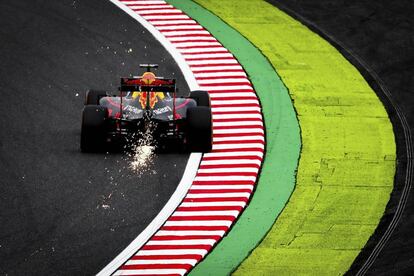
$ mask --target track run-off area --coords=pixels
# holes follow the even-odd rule
[[[330,44],[301,24],[265,1],[212,1],[196,0],[205,8],[214,13],[253,43],[270,61],[288,89],[296,111],[301,130],[302,145],[296,180],[296,187],[283,211],[269,232],[234,273],[243,275],[260,274],[273,274],[292,275],[305,273],[333,275],[345,273],[374,231],[383,214],[393,187],[396,152],[392,126],[382,103],[358,71]],[[238,265],[224,259],[232,250],[226,240],[236,239],[231,232],[219,245],[193,272],[198,275],[217,274],[227,274],[235,270]],[[244,219],[243,214],[239,221]]]

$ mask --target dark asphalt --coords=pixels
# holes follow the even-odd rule
[[[414,2],[407,0],[385,1],[353,0],[270,0],[268,1],[290,14],[334,44],[362,73],[384,103],[390,116],[396,134],[398,163],[394,189],[385,214],[376,232],[352,266],[348,274],[356,274],[382,236],[394,216],[396,209],[405,181],[405,175],[407,164],[406,144],[401,122],[390,102],[385,96],[378,82],[364,65],[358,60],[358,56],[376,73],[404,114],[413,133],[414,122],[414,98],[413,94],[414,84]],[[412,188],[403,215],[392,236],[369,271],[368,275],[414,275],[414,191]]]
[[[160,64],[159,75],[176,77],[181,91],[188,91],[184,80],[172,58],[138,23],[108,1],[92,0],[30,1],[16,0],[0,2],[0,224],[0,275],[90,275],[98,272],[142,231],[161,209],[174,191],[181,177],[188,155],[166,154],[155,156],[148,170],[139,175],[128,168],[129,161],[125,154],[82,154],[79,149],[81,114],[86,88],[117,89],[120,76],[139,73],[138,63],[155,62]]]

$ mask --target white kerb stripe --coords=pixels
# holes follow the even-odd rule
[[[237,197],[244,197],[249,198],[250,194],[250,193],[245,192],[247,193],[215,193],[207,194],[209,193],[197,194],[187,194],[186,198],[188,199],[193,198],[218,198]]]
[[[187,240],[176,240],[150,241],[146,244],[149,245],[214,245],[216,241],[217,240],[211,239],[189,239]]]
[[[237,181],[255,181],[256,177],[254,176],[213,176],[197,176],[195,179],[195,180],[200,181],[230,181],[228,180]]]
[[[150,9],[168,9],[175,10],[170,8],[173,8],[173,6],[165,3],[166,4],[152,5],[151,5]],[[145,11],[149,9],[148,8],[147,6],[139,5],[129,4],[129,5],[126,3],[130,8],[136,11],[139,10]]]
[[[136,256],[143,256],[162,255],[180,255],[195,254],[204,256],[208,251],[204,249],[160,249],[158,250],[141,250],[136,253]]]
[[[255,114],[219,114],[214,114],[214,111],[212,115],[213,119],[232,119],[237,118],[237,119],[241,117],[242,116],[245,118],[257,118],[261,119],[262,117],[258,110],[258,112]],[[257,111],[256,109],[255,111]]]
[[[237,159],[239,160],[203,160],[200,164],[200,166],[207,165],[228,165],[230,164],[235,166],[236,167],[240,164],[255,164],[260,166],[261,165],[261,161],[259,160],[241,159]]]
[[[190,18],[186,15],[143,15],[141,16],[147,20],[152,20],[156,21],[157,20],[174,19],[179,20],[188,19]]]
[[[199,168],[198,173],[235,173],[239,172],[240,173],[248,172],[257,173],[259,169],[254,166],[253,166],[250,168],[243,167],[237,168],[237,165],[235,165],[234,168],[220,168],[204,169],[200,169]]]
[[[200,84],[200,88],[203,90],[214,91],[220,90],[218,91],[234,90],[238,90],[251,89],[253,88],[249,85],[242,85],[224,86],[204,86]]]
[[[202,34],[208,35],[210,33],[207,31],[202,29],[200,30],[189,30],[191,31],[186,30],[180,31],[181,30],[173,31],[161,31],[167,38],[171,36],[181,36],[185,35],[185,37],[189,37],[187,39],[191,38],[191,36],[194,36]],[[188,26],[187,28],[189,28]]]
[[[240,71],[238,72],[206,72],[196,73],[194,74],[196,78],[203,77],[228,77],[237,76],[241,76],[245,77],[246,75],[244,72]],[[186,53],[185,56],[187,56]]]
[[[196,259],[154,259],[152,260],[130,260],[126,263],[127,265],[142,264],[189,264],[193,266],[198,262]]]
[[[158,26],[164,25],[181,24],[192,24],[197,22],[191,19],[181,19],[179,20],[169,20],[165,21],[161,20],[154,20],[149,23],[159,28]],[[113,0],[115,1],[117,0]]]
[[[178,274],[183,275],[188,271],[185,269],[145,269],[137,270],[130,269],[126,270],[120,270],[116,271],[113,275],[154,275],[173,274]]]
[[[211,92],[209,93],[210,97],[213,101],[218,100],[220,100],[220,98],[231,97],[240,97],[244,98],[245,97],[249,97],[253,98],[257,96],[256,95],[254,92],[247,91],[249,92],[229,92],[222,91],[218,92]]]
[[[215,98],[211,100],[213,101],[212,102],[217,105],[219,104],[222,105],[227,105],[231,107],[232,105],[241,104],[249,105],[250,104],[255,107],[258,108],[255,106],[260,104],[259,103],[257,100],[250,100],[252,99],[245,100],[239,99],[241,100],[222,100],[219,98]]]
[[[230,64],[232,65],[214,66],[208,66],[208,65],[201,67],[192,67],[194,71],[207,72],[213,70],[241,70],[242,68],[240,65],[236,64]]]
[[[235,78],[231,76],[227,77],[223,77],[219,79],[213,78],[215,79],[207,79],[197,80],[200,85],[205,84],[219,84],[237,82],[244,82],[250,84],[250,82],[246,79],[248,78]],[[216,63],[221,63],[219,62],[218,62]]]
[[[236,217],[239,213],[239,211],[235,210],[233,211],[177,211],[172,215],[177,216],[206,216],[217,215],[232,216]]]
[[[249,152],[241,151],[239,152],[219,152],[217,153],[213,152],[204,154],[205,157],[234,157],[238,159],[243,159],[243,156],[249,156],[253,155],[261,157],[263,156],[263,153],[261,152]]]
[[[217,112],[232,112],[232,113],[236,112],[240,112],[241,113],[236,115],[239,116],[236,118],[240,118],[240,116],[245,116],[247,119],[248,117],[246,116],[252,115],[257,115],[255,114],[244,114],[243,111],[255,111],[259,113],[259,116],[257,117],[262,118],[261,114],[260,113],[261,110],[260,107],[255,106],[249,107],[234,107],[230,106],[220,107],[214,107],[213,105],[212,110],[213,115],[212,113],[213,119],[215,115],[214,113]],[[228,114],[223,114],[226,115]]]
[[[220,45],[219,42],[171,42],[177,47],[184,47],[201,46],[211,46]]]
[[[234,56],[230,53],[213,53],[209,54],[200,54],[196,55],[192,54],[186,54],[183,56],[187,59],[192,59],[215,58],[231,58]]]
[[[214,129],[214,126],[213,128],[213,135],[216,134],[230,134],[249,133],[264,133],[264,130],[260,128],[246,128],[228,129]]]
[[[154,0],[152,1],[148,0],[142,1],[144,0],[136,1],[124,1],[120,0],[119,2],[123,2],[124,4],[129,6],[130,5],[134,5],[143,4],[141,5],[148,4],[166,4],[166,2],[164,1],[160,1]]]
[[[245,144],[222,144],[216,145],[218,144],[213,144],[213,150],[234,149],[241,149],[239,150],[246,149],[257,148],[264,149],[264,145],[262,144],[247,143]],[[232,172],[234,171],[230,171],[228,172]]]
[[[191,190],[206,190],[223,189],[248,189],[252,190],[254,186],[255,185],[246,184],[242,184],[244,185],[192,185]]]
[[[184,202],[180,205],[183,207],[201,207],[220,206],[240,206],[244,207],[246,204],[246,202],[244,201],[224,201],[222,202]]]
[[[191,60],[186,62],[191,66],[192,65],[198,65],[215,64],[220,64],[224,63],[229,64],[238,64],[237,60],[233,59],[214,59],[196,60]]]
[[[163,14],[163,16],[167,16],[169,15],[171,16],[179,14],[180,16],[182,13],[182,12],[178,10],[172,9],[166,9],[160,8],[162,9],[146,10],[134,10],[142,16],[147,16],[155,14]]]
[[[232,223],[232,221],[228,220],[209,220],[207,221],[168,221],[164,224],[167,226],[224,226],[229,227]]]
[[[197,48],[179,49],[179,50],[182,54],[197,53],[206,53],[220,51],[226,51],[228,50],[223,47],[221,46],[222,47],[206,48]]]
[[[162,32],[168,30],[178,30],[193,29],[197,29],[204,30],[202,29],[204,28],[199,25],[194,25],[189,24],[185,25],[169,26],[157,26],[156,28]],[[167,33],[166,31],[165,34]]]
[[[223,122],[214,122],[214,127],[227,126],[225,127],[233,126],[235,127],[240,126],[257,125],[262,125],[262,121],[259,119],[255,121],[241,121]]]
[[[235,141],[247,141],[256,140],[260,140],[264,141],[264,136],[262,135],[254,135],[256,136],[242,137],[213,137],[213,141],[216,143],[218,142]],[[261,162],[260,163],[261,165]]]
[[[183,230],[179,231],[175,230],[161,230],[157,232],[155,236],[168,236],[172,235],[179,236],[189,236],[193,235],[210,236],[223,236],[225,232],[226,231],[218,231],[198,230],[192,230],[194,231],[189,230],[185,231]]]

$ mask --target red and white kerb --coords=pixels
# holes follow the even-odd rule
[[[184,275],[198,263],[226,233],[246,205],[252,193],[263,158],[265,141],[263,124],[260,105],[256,94],[242,67],[230,52],[219,43],[211,34],[195,21],[181,11],[163,1],[121,1],[161,32],[184,57],[202,90],[207,90],[211,97],[213,124],[213,149],[211,153],[204,154],[195,178],[184,200],[158,231],[124,264],[113,275]]]

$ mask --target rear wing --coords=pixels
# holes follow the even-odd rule
[[[140,91],[149,92],[161,92],[176,93],[176,80],[174,79],[156,79],[154,82],[150,84],[146,84],[141,78],[121,78],[121,86],[119,87],[119,91],[124,92]]]

